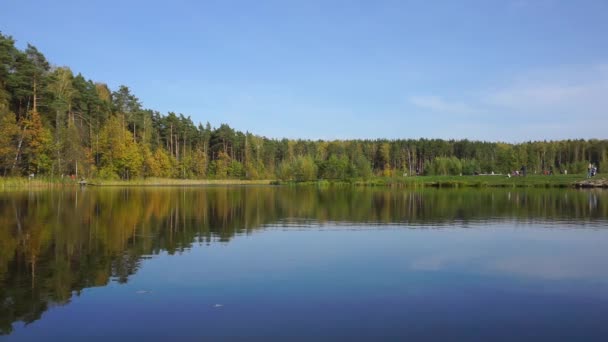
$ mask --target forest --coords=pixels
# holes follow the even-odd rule
[[[435,139],[315,140],[270,138],[236,130],[224,123],[217,127],[195,122],[188,115],[170,112],[165,114],[145,107],[126,85],[113,90],[104,83],[88,79],[79,73],[75,75],[69,67],[52,65],[37,48],[29,44],[23,51],[17,48],[13,37],[0,34],[0,176],[40,176],[55,178],[73,175],[78,178],[129,179],[150,177],[196,179],[274,179],[304,181],[319,179],[363,179],[376,176],[447,175],[470,175],[478,173],[507,173],[525,166],[529,174],[549,172],[585,173],[589,162],[598,165],[600,173],[608,169],[608,139],[546,141],[531,141],[519,143]]]

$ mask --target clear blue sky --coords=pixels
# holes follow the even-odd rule
[[[54,65],[65,65],[93,80],[107,83],[114,90],[122,83],[130,87],[146,108],[188,114],[195,122],[226,123],[235,128],[275,138],[462,138],[510,141],[569,138],[608,138],[608,1],[507,0],[499,1],[332,1],[328,0],[278,1],[116,1],[4,0],[0,5],[0,30],[16,39],[20,48],[28,42],[38,47]]]

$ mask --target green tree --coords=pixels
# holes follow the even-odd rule
[[[293,163],[292,169],[293,171],[293,176],[296,181],[309,181],[317,179],[317,166],[314,161],[314,159],[310,156],[298,156]]]
[[[496,165],[497,169],[496,171],[503,173],[509,173],[514,170],[518,170],[519,168],[517,164],[518,160],[516,155],[511,145],[500,143],[497,149],[497,160]]]
[[[10,112],[6,109],[0,109],[0,132],[3,132],[0,135],[0,171],[5,177],[10,170],[16,153],[16,144],[19,134],[19,130],[14,113]]]

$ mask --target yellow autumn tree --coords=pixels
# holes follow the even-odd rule
[[[51,151],[52,141],[52,136],[50,130],[44,126],[38,112],[32,111],[28,116],[21,121],[22,132],[23,136],[23,151],[22,156],[24,163],[25,171],[29,173],[40,173],[45,172],[50,169],[52,165]]]
[[[145,163],[147,172],[146,176],[157,177],[171,177],[173,172],[173,163],[170,156],[161,148],[157,148],[153,153],[149,152],[145,154]],[[149,150],[146,146],[145,149]]]
[[[144,159],[139,146],[134,140],[132,133],[123,126],[123,120],[117,116],[112,116],[101,130],[99,137],[99,152],[101,156],[100,161],[101,167],[98,175],[103,178],[116,179],[114,178],[128,179],[142,176],[143,165]]]

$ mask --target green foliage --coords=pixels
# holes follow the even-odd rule
[[[300,182],[307,181],[311,181],[317,179],[318,168],[313,158],[309,156],[299,156],[294,159],[290,161],[285,160],[279,165],[277,173],[278,178],[285,181],[292,180]]]
[[[320,172],[320,178],[329,179],[345,179],[351,176],[350,167],[349,169],[350,164],[348,158],[344,155],[339,157],[334,154],[332,154],[327,161],[321,163]]]
[[[608,140],[576,140],[527,142],[516,144],[462,140],[421,139],[377,140],[345,140],[323,141],[272,139],[237,130],[224,123],[214,129],[209,123],[196,125],[189,116],[171,112],[164,114],[145,108],[129,87],[122,85],[113,91],[107,85],[87,79],[81,74],[74,75],[68,67],[51,68],[44,55],[30,44],[22,51],[16,48],[13,38],[0,34],[0,168],[0,175],[25,175],[31,172],[50,175],[71,174],[88,177],[100,176],[105,178],[131,179],[138,177],[215,178],[309,180],[318,178],[336,180],[368,179],[373,175],[388,178],[400,178],[403,174],[452,175],[482,173],[507,173],[525,166],[530,176],[548,170],[568,170],[569,174],[584,174],[590,161],[605,171],[608,157]]]
[[[564,170],[567,170],[568,174],[586,174],[589,162],[587,161],[580,161],[578,162],[564,164],[563,167]]]
[[[59,169],[60,173],[71,174],[77,174],[78,169],[77,164],[81,165],[85,163],[85,152],[82,145],[80,144],[81,138],[80,133],[76,125],[70,123],[67,128],[61,131],[58,140],[59,145],[56,147],[59,149],[58,154],[61,157],[56,161],[60,162]]]
[[[191,160],[190,166],[190,170],[191,178],[201,178],[206,176],[207,172],[207,156],[204,150],[199,147],[189,157]]]
[[[608,160],[603,160],[605,161],[601,161],[598,166],[598,174],[599,172],[604,173],[608,173]]]
[[[438,157],[433,160],[426,170],[428,175],[459,175],[463,173],[463,169],[462,162],[458,158],[454,157]]]
[[[3,110],[0,109],[0,132],[3,134],[0,134],[0,174],[5,175],[9,172],[12,164],[12,162],[15,157],[17,142],[19,131],[14,113]]]
[[[481,173],[480,170],[480,166],[476,159],[466,159],[462,160],[461,159],[462,170],[462,174],[465,175],[473,175],[477,173]]]
[[[211,163],[210,168],[210,173],[217,178],[225,178],[228,176],[229,168],[231,162],[231,158],[227,154],[222,151],[218,151],[218,158]]]
[[[312,157],[308,156],[298,156],[293,163],[293,175],[296,181],[309,181],[317,179],[317,173],[318,169]]]
[[[499,143],[497,146],[497,153],[496,169],[492,171],[494,171],[497,173],[510,173],[515,170],[519,170],[517,162],[517,157],[514,150],[512,146],[507,144]]]
[[[372,175],[372,170],[370,161],[367,160],[364,156],[360,155],[356,159],[352,167],[352,171],[351,172],[353,177],[356,178],[369,179]]]
[[[228,166],[228,176],[232,178],[243,178],[245,174],[245,171],[243,165],[239,161],[235,160],[231,160]]]

